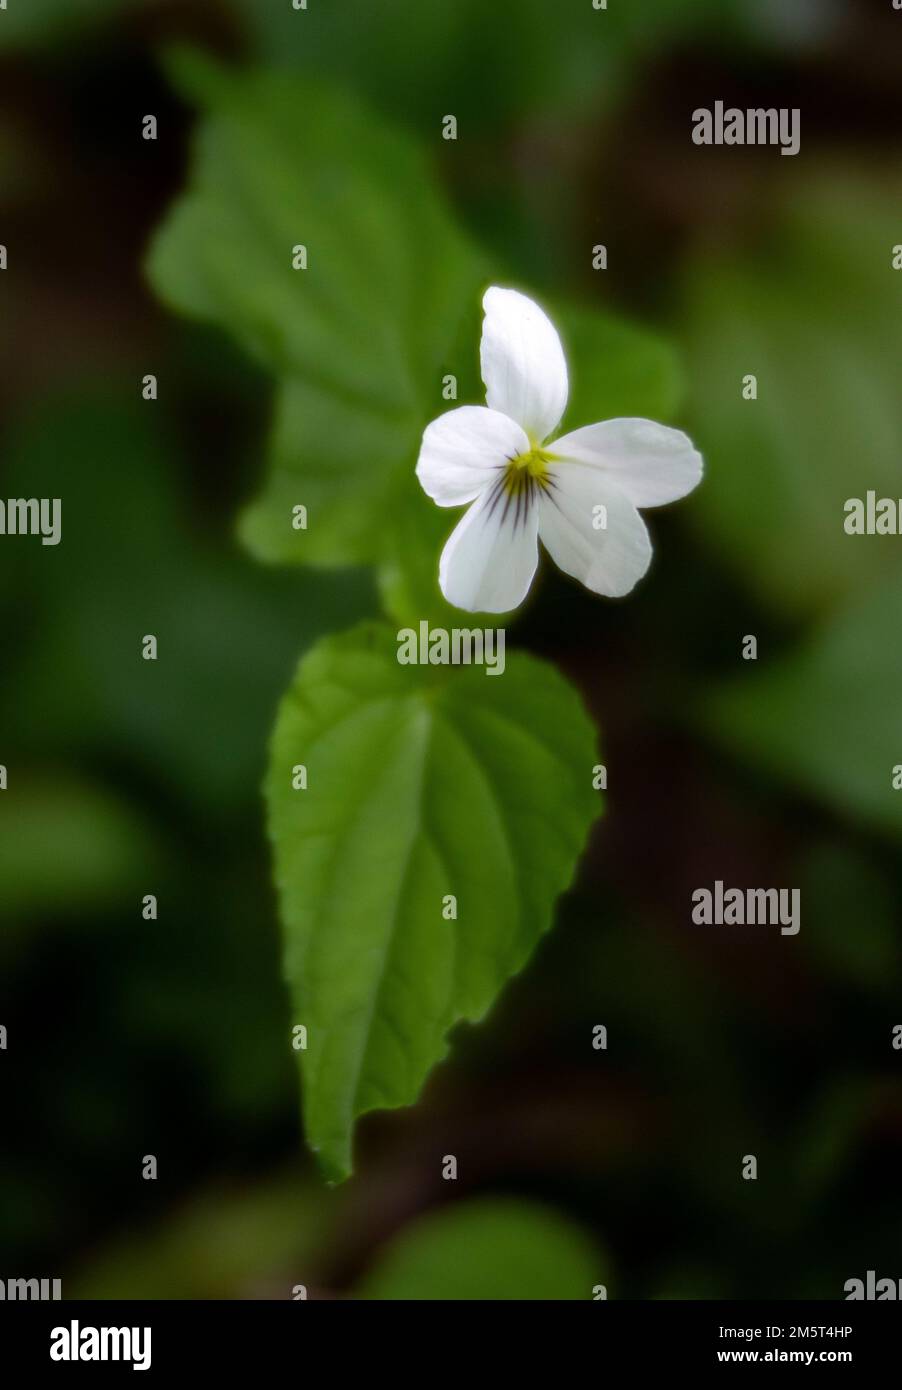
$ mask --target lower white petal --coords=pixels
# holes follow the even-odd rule
[[[636,507],[660,506],[684,496],[698,484],[702,475],[702,457],[683,432],[640,418],[620,418],[586,426],[556,440],[549,447],[556,457],[597,469],[608,476]]]
[[[539,536],[555,562],[564,572],[579,580],[593,592],[610,597],[620,597],[629,592],[648,569],[652,551],[646,527],[633,503],[599,471],[574,464],[563,463],[549,468],[546,488],[539,499]]]
[[[537,505],[535,499],[524,494],[518,498],[506,492],[499,483],[486,490],[472,505],[448,539],[440,559],[439,582],[445,598],[456,607],[473,612],[507,612],[517,607],[526,596],[537,566]]]
[[[462,505],[473,500],[513,458],[527,451],[530,447],[528,437],[518,424],[503,413],[480,406],[463,406],[448,412],[429,424],[424,433],[416,469],[417,476],[426,493],[440,506]]]

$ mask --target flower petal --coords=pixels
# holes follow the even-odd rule
[[[645,507],[661,505],[683,497],[697,485],[702,475],[702,458],[684,433],[648,420],[636,418],[619,418],[583,427],[553,442],[552,451],[556,457],[595,468],[607,475],[636,507]]]
[[[523,430],[513,420],[497,411],[478,406],[464,406],[448,412],[429,424],[424,433],[416,469],[417,476],[426,493],[440,506],[456,506],[470,502],[489,485],[508,461],[529,449],[529,441]]]
[[[522,493],[519,498],[505,492],[500,481],[476,500],[458,524],[445,545],[440,561],[439,582],[445,598],[456,607],[473,612],[507,612],[517,607],[526,596],[537,566],[537,530],[538,512],[535,498]]]
[[[568,381],[566,362],[558,334],[545,313],[530,299],[514,290],[492,287],[484,294],[483,305],[485,315],[480,349],[482,378],[485,385],[487,405],[515,419],[537,444],[543,442],[559,423],[567,403]]]
[[[539,536],[556,564],[566,573],[578,579],[593,592],[610,597],[624,596],[648,569],[652,551],[646,527],[634,505],[600,470],[564,463],[548,470],[548,486],[539,499]]]

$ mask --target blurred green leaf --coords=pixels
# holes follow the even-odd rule
[[[446,342],[462,314],[461,278],[472,283],[472,251],[455,229],[417,145],[386,125],[351,97],[316,82],[281,75],[231,72],[192,51],[177,50],[169,64],[176,83],[209,112],[197,135],[192,182],[152,246],[147,268],[161,296],[177,310],[220,324],[279,376],[299,376],[322,387],[345,411],[362,406],[389,420],[414,408],[424,385],[433,387],[438,345]],[[294,270],[291,253],[297,243],[307,247],[308,269]]]
[[[895,577],[858,599],[828,623],[798,651],[769,667],[759,660],[761,670],[750,670],[704,699],[700,711],[706,727],[729,749],[764,772],[801,788],[841,813],[898,836],[902,833],[902,790],[893,789],[893,768],[902,764],[902,644],[899,640],[899,616],[902,611],[902,579]]]
[[[103,909],[121,893],[143,882],[153,873],[154,855],[151,837],[138,816],[115,795],[89,781],[72,776],[41,776],[12,764],[8,788],[0,794],[0,914],[66,914]]]
[[[654,332],[615,315],[564,305],[549,308],[560,331],[568,359],[570,380],[570,397],[561,432],[602,420],[624,416],[643,416],[661,421],[671,420],[681,402],[684,391],[683,373],[673,347]]]
[[[558,0],[552,18],[545,0],[429,0],[428,5],[408,0],[379,0],[378,4],[327,4],[312,0],[304,13],[270,0],[231,0],[243,16],[260,55],[265,61],[342,78],[392,116],[439,132],[442,114],[456,112],[465,132],[487,130],[521,116],[585,117],[586,110],[612,101],[632,66],[687,32],[700,31],[709,39],[719,32],[732,32],[734,12],[746,9],[738,0],[644,0],[641,5],[612,0],[607,10],[594,10],[590,0]]]
[[[797,1186],[800,1203],[817,1203],[849,1168],[856,1149],[864,1145],[870,1132],[878,1129],[883,1115],[897,1113],[897,1088],[894,1082],[879,1080],[865,1074],[853,1074],[832,1079],[815,1099],[811,1108],[800,1120],[791,1155],[788,1176]]]
[[[79,1299],[226,1299],[259,1297],[291,1299],[294,1284],[309,1282],[310,1260],[329,1226],[321,1191],[294,1173],[246,1189],[224,1188],[200,1193],[146,1231],[139,1230],[121,1237],[100,1250],[64,1281],[67,1297]]]
[[[485,1199],[458,1204],[423,1217],[391,1244],[355,1291],[359,1298],[379,1300],[592,1300],[594,1287],[607,1281],[606,1265],[578,1226],[551,1210],[522,1201]]]
[[[84,385],[76,395],[43,400],[40,411],[22,421],[5,443],[6,481],[12,495],[38,495],[62,500],[62,541],[55,548],[25,541],[0,548],[0,610],[5,624],[11,676],[0,689],[0,723],[21,754],[45,760],[48,749],[82,747],[145,764],[162,782],[172,782],[208,812],[236,804],[263,776],[265,738],[273,707],[303,644],[330,627],[354,620],[372,609],[367,587],[358,576],[321,576],[313,594],[302,576],[269,574],[194,521],[176,479],[176,449],[159,404],[141,404],[136,384],[122,383],[110,390]],[[141,660],[141,641],[150,632],[159,639],[158,661]]]
[[[660,1301],[706,1301],[717,1300],[724,1296],[723,1276],[715,1270],[699,1264],[679,1262],[669,1267],[658,1277],[652,1297]]]
[[[399,665],[395,632],[378,624],[322,641],[303,661],[279,712],[271,752],[267,791],[285,940],[285,967],[293,998],[293,1021],[308,1029],[307,1049],[300,1051],[307,1137],[328,1177],[341,1180],[351,1169],[351,1129],[358,1114],[414,1103],[430,1069],[447,1051],[446,1033],[459,1019],[481,1019],[510,975],[520,970],[550,923],[554,899],[567,887],[599,801],[590,787],[595,733],[574,692],[552,668],[521,653],[509,658],[503,676],[489,676],[482,667],[443,668]],[[307,790],[293,790],[292,768],[307,766]],[[458,920],[443,919],[443,898],[457,896]]]
[[[213,321],[227,330],[281,379],[271,450],[270,474],[263,495],[244,517],[241,533],[255,555],[266,560],[333,565],[378,561],[385,553],[399,491],[417,489],[412,469],[420,434],[441,398],[441,366],[459,323],[478,293],[482,264],[456,230],[417,147],[350,99],[311,81],[256,75],[237,77],[184,54],[175,66],[181,81],[212,110],[200,131],[191,186],[156,239],[149,260],[150,277],[166,302],[182,312]],[[308,530],[292,529],[292,508],[299,503],[308,509]],[[292,247],[307,246],[308,269],[292,269]]]
[[[898,564],[898,542],[890,537],[845,535],[844,501],[872,490],[899,498],[899,439],[902,434],[902,396],[898,390],[897,364],[902,353],[902,274],[892,269],[892,247],[901,240],[902,203],[895,189],[884,190],[878,183],[838,176],[796,183],[777,224],[757,251],[714,259],[707,253],[690,271],[686,292],[687,333],[699,443],[709,467],[695,510],[711,543],[764,603],[791,618],[824,608]],[[758,377],[758,400],[745,401],[740,392],[747,373]]]
[[[845,986],[854,985],[873,997],[897,989],[900,957],[893,883],[871,858],[843,841],[831,840],[815,845],[804,857],[800,865],[802,898],[808,919],[817,923],[817,931],[802,934],[806,945],[821,964]]]
[[[0,51],[79,33],[129,7],[134,8],[141,0],[7,0],[7,8],[0,13]]]

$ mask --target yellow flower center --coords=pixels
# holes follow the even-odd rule
[[[534,485],[545,487],[548,471],[548,464],[553,460],[553,455],[538,447],[533,448],[509,461],[504,476],[504,486],[506,491],[516,493],[526,490],[531,493]]]

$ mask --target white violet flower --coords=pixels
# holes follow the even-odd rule
[[[621,418],[588,425],[549,443],[568,400],[568,373],[561,342],[551,321],[535,303],[515,290],[491,287],[483,297],[484,319],[480,353],[487,406],[461,406],[437,418],[424,432],[416,473],[426,493],[441,507],[471,505],[447,541],[440,559],[439,583],[446,600],[463,610],[501,613],[516,608],[526,596],[537,567],[539,538],[558,566],[596,593],[611,597],[625,596],[645,573],[651,560],[651,542],[638,509],[671,502],[689,493],[701,479],[702,459],[684,433],[644,419]]]

